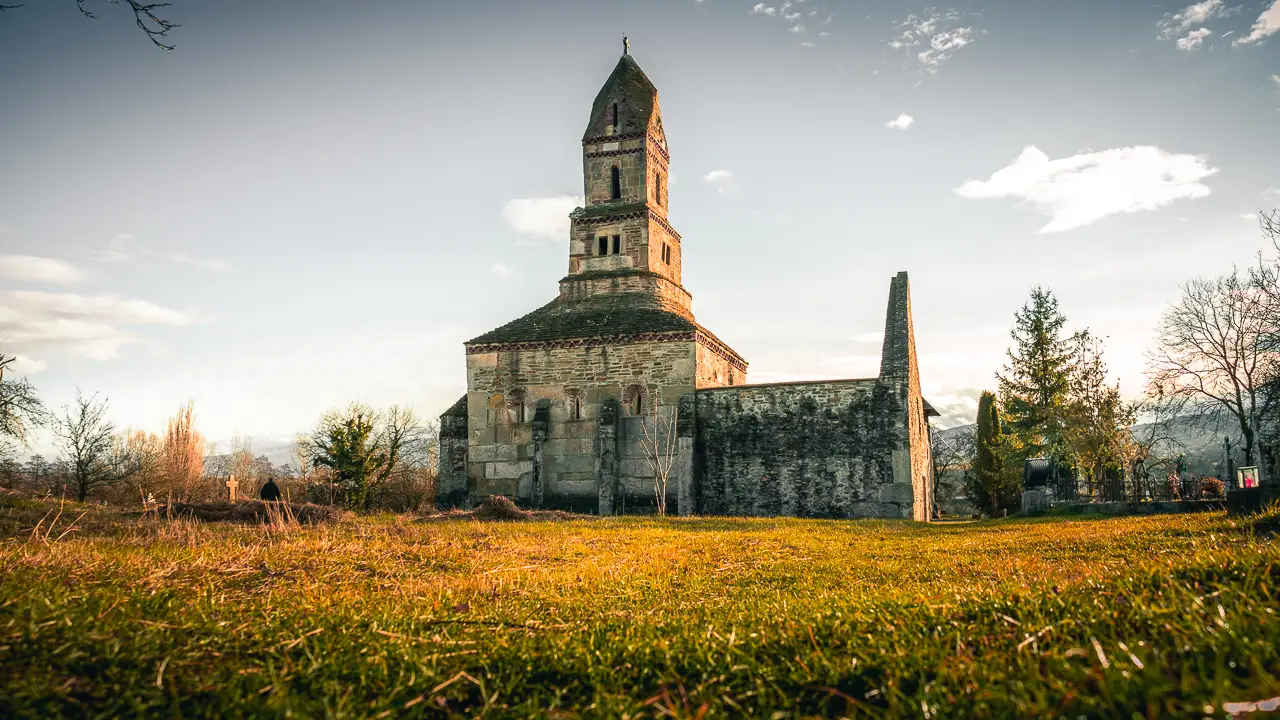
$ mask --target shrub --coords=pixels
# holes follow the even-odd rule
[[[1221,480],[1215,477],[1205,477],[1200,479],[1197,490],[1198,490],[1197,496],[1202,499],[1225,499],[1225,485]]]

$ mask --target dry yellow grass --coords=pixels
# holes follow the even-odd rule
[[[414,714],[705,716],[774,713],[868,716],[1032,716],[1124,713],[1161,717],[1280,695],[1279,549],[1219,514],[1095,520],[1050,519],[928,526],[908,523],[740,519],[593,519],[504,523],[379,516],[317,526],[238,526],[188,521],[118,521],[92,516],[86,531],[23,533],[12,509],[9,540],[0,545],[0,714],[233,714],[356,717]]]

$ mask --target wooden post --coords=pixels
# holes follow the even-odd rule
[[[228,480],[225,484],[229,491],[229,501],[232,503],[236,502],[236,495],[238,483],[233,475],[230,475]]]

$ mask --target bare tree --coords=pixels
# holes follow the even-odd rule
[[[1165,477],[1174,470],[1176,458],[1188,450],[1176,427],[1181,411],[1182,403],[1176,399],[1160,401],[1148,399],[1136,404],[1134,408],[1135,418],[1145,421],[1133,427],[1133,454],[1135,479],[1140,483],[1145,483],[1147,476],[1159,478]]]
[[[1235,269],[1230,273],[1215,279],[1198,279],[1185,283],[1181,300],[1164,312],[1158,327],[1157,340],[1147,352],[1148,397],[1157,401],[1178,401],[1187,417],[1204,429],[1215,428],[1223,412],[1238,427],[1243,438],[1246,462],[1252,463],[1255,444],[1254,415],[1259,409],[1260,391],[1270,372],[1271,356],[1265,343],[1272,332],[1270,301],[1255,283],[1243,279]]]
[[[164,440],[157,435],[141,430],[125,431],[124,437],[125,453],[132,459],[134,471],[129,478],[132,500],[141,500],[145,503],[156,501],[169,489],[168,480],[164,471]]]
[[[174,46],[162,42],[171,30],[181,26],[160,16],[156,13],[164,12],[163,8],[170,7],[170,2],[141,2],[137,0],[107,0],[111,4],[125,4],[132,11],[136,26],[144,32],[154,45],[165,51],[172,50]],[[86,0],[76,0],[80,13],[87,18],[94,19],[98,17],[85,6]],[[8,5],[0,4],[0,12],[20,8],[24,4]]]
[[[651,391],[647,385],[643,392],[651,397],[649,417],[641,425],[643,433],[641,444],[654,479],[654,489],[657,512],[661,517],[667,514],[667,497],[670,479],[680,452],[677,435],[677,420],[673,412],[664,413],[660,388]]]
[[[205,440],[194,427],[193,402],[189,400],[186,405],[180,406],[177,414],[169,420],[163,444],[163,467],[170,486],[183,500],[190,499],[202,478],[206,446]]]
[[[89,493],[99,488],[113,486],[136,471],[136,464],[129,455],[127,447],[115,433],[115,426],[106,416],[109,407],[106,398],[98,402],[96,394],[87,399],[79,391],[73,406],[63,408],[63,414],[53,420],[54,433],[63,449],[78,501],[85,501]]]
[[[252,448],[252,438],[240,435],[234,435],[231,440],[231,454],[227,457],[226,468],[227,473],[235,477],[245,493],[249,492],[251,487],[260,479],[257,475]]]
[[[964,475],[971,467],[976,451],[976,426],[955,431],[935,431],[932,435],[933,489],[932,497],[936,499],[943,497],[945,488],[960,488],[964,486],[963,479]]]
[[[12,365],[18,358],[0,353],[0,444],[6,444],[6,441],[15,441],[23,445],[27,445],[31,431],[48,423],[49,415],[31,383],[25,378],[5,378],[6,373],[12,371]]]

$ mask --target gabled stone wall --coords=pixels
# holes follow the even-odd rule
[[[694,479],[700,514],[845,518],[858,517],[912,517],[913,498],[909,472],[894,471],[907,444],[902,423],[903,407],[895,385],[871,379],[827,382],[784,383],[698,390],[695,395]]]

